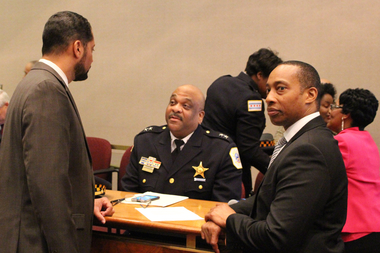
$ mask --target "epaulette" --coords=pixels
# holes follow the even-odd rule
[[[143,129],[138,135],[146,133],[160,133],[164,131],[167,127],[167,125],[162,125],[164,126],[150,126]]]
[[[204,128],[203,130],[205,135],[209,136],[209,137],[221,139],[229,142],[233,142],[233,140],[227,135],[213,130],[207,129]]]

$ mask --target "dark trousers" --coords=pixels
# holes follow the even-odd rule
[[[348,253],[379,253],[380,251],[380,232],[375,232],[367,235],[356,240],[348,242],[345,243],[345,252]]]

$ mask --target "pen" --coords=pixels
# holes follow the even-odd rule
[[[112,206],[114,206],[123,201],[124,199],[125,201],[125,198],[121,198],[121,199],[112,200],[111,202]]]

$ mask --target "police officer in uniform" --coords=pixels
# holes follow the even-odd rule
[[[190,198],[228,202],[231,199],[241,199],[242,166],[237,148],[234,143],[227,135],[206,129],[200,125],[204,117],[204,97],[202,93],[197,87],[190,85],[184,85],[177,88],[172,94],[166,110],[166,119],[167,125],[147,127],[135,137],[134,144],[129,164],[126,169],[126,173],[122,179],[122,187],[124,191],[143,192],[149,191],[186,196]]]
[[[236,144],[240,153],[243,166],[243,180],[247,198],[252,189],[251,170],[251,166],[253,166],[265,175],[269,161],[269,157],[264,151],[260,149],[260,138],[265,127],[265,121],[264,106],[262,98],[266,98],[266,84],[268,77],[271,72],[282,60],[272,51],[268,49],[260,49],[249,57],[246,67],[245,72],[241,72],[238,76],[234,77],[227,75],[219,78],[211,84],[207,91],[207,98],[205,104],[205,117],[202,125],[219,132],[224,133],[231,137]]]

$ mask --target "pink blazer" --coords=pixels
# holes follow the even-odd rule
[[[379,151],[376,144],[368,131],[360,131],[358,127],[352,127],[342,131],[334,137],[338,142],[340,150],[342,154],[346,169],[348,180],[348,195],[347,220],[342,232],[347,233],[361,233],[380,232],[380,160]]]

